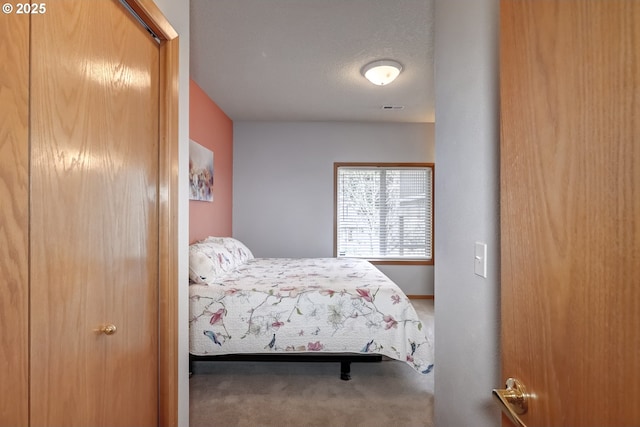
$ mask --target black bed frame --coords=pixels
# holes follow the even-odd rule
[[[341,366],[340,371],[340,379],[347,381],[351,379],[351,362],[356,362],[373,363],[382,361],[382,355],[374,354],[332,354],[310,353],[297,353],[295,354],[241,354],[198,356],[189,354],[189,365],[190,375],[193,370],[193,362],[208,361],[208,362],[219,361],[266,361],[289,362],[339,362]]]

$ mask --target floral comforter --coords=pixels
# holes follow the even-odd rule
[[[318,258],[312,259],[256,258],[247,261],[208,285],[190,284],[190,353],[196,355],[211,355],[249,353],[275,353],[282,352],[375,353],[406,362],[418,371],[425,374],[431,372],[434,358],[432,329],[424,326],[406,296],[399,287],[369,262],[357,259]]]

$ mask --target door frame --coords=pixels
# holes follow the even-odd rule
[[[160,40],[159,50],[160,56],[159,144],[159,248],[158,339],[158,425],[163,426],[174,426],[178,424],[178,252],[178,113],[179,41],[178,34],[152,0],[124,0],[146,25],[153,30]]]

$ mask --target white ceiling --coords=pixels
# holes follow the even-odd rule
[[[345,121],[434,122],[433,17],[433,0],[191,0],[190,70],[193,79],[233,121]],[[395,59],[405,67],[398,79],[388,86],[375,86],[362,77],[360,70],[366,64],[377,59]],[[382,110],[383,105],[404,106],[403,110]]]

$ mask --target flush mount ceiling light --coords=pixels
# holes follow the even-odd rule
[[[381,86],[386,85],[395,80],[402,70],[402,65],[396,61],[392,60],[377,60],[364,66],[361,71],[364,77],[374,84]]]

